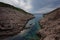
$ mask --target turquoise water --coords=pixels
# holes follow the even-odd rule
[[[42,17],[44,15],[40,14],[34,14],[35,18],[31,20],[27,23],[26,27],[30,27],[30,29],[26,29],[26,33],[25,31],[24,33],[20,35],[20,34],[16,37],[15,37],[11,39],[10,37],[10,40],[39,40],[39,38],[36,34],[36,33],[40,28],[39,22],[38,22]]]
[[[33,26],[27,34],[26,37],[25,35],[26,40],[39,40],[38,36],[36,34],[37,32],[40,28],[39,21],[42,17],[42,14],[37,14],[35,15],[34,13],[35,18],[33,19],[31,19],[33,20],[29,22],[32,22],[34,25]]]

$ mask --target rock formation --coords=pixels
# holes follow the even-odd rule
[[[47,14],[44,14],[44,19],[43,17],[40,21],[40,24],[42,27],[40,31],[39,30],[38,34],[41,39],[39,40],[60,40],[60,8],[58,8],[56,9],[51,12]]]
[[[34,18],[34,16],[33,15],[26,12],[21,9],[19,9],[15,7],[8,4],[2,3],[0,1],[0,39],[6,38],[12,36],[13,36],[19,33],[24,29],[26,24],[30,19]]]

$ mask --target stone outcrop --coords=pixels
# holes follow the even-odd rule
[[[0,4],[0,39],[6,38],[12,36],[13,36],[19,33],[24,29],[26,24],[30,19],[34,18],[34,16],[33,15],[26,12],[20,9],[16,8],[13,6],[7,4],[1,3]],[[6,5],[7,5],[7,6],[6,7]]]
[[[40,25],[42,26],[40,32],[39,30],[38,34],[41,39],[39,40],[60,40],[60,8],[58,8],[56,9],[51,12],[47,14],[44,14],[44,19],[43,17],[40,21]]]

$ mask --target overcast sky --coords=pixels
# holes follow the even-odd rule
[[[50,11],[56,8],[60,7],[60,0],[0,0],[0,2],[4,2],[15,6],[23,9],[28,12],[33,13],[45,13]]]

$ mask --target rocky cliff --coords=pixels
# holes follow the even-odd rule
[[[19,33],[24,29],[26,24],[30,19],[34,18],[34,16],[33,15],[26,12],[21,9],[15,7],[8,4],[7,4],[0,2],[0,39],[6,38],[12,36],[13,36]]]
[[[39,40],[60,40],[60,8],[58,8],[49,13],[45,14],[44,13],[44,18],[40,20],[40,24],[42,27],[40,31],[39,30],[38,34],[41,39]]]

